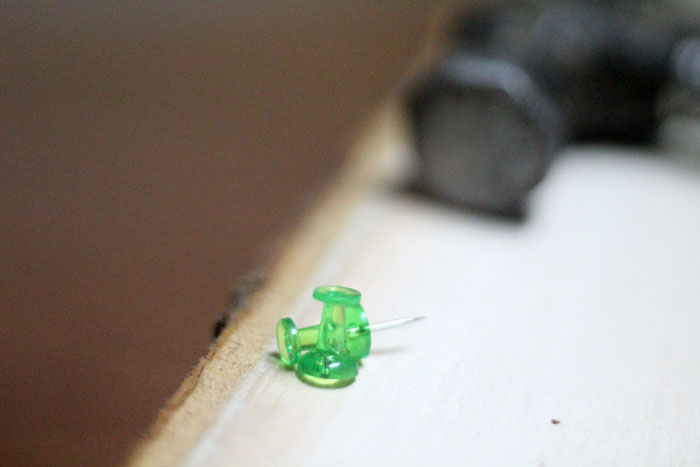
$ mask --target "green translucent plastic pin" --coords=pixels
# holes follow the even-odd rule
[[[402,318],[370,325],[364,310],[360,304],[361,292],[350,288],[338,286],[321,286],[314,290],[313,297],[323,303],[321,324],[298,329],[290,318],[282,318],[277,325],[277,340],[281,360],[288,368],[297,365],[297,374],[302,380],[314,385],[324,387],[340,387],[352,383],[358,372],[358,361],[369,355],[371,343],[371,332],[400,326],[421,318]],[[301,352],[308,350],[302,357]]]

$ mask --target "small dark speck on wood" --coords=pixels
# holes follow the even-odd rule
[[[218,338],[230,320],[232,315],[238,310],[243,308],[247,303],[249,296],[264,284],[265,278],[263,269],[257,269],[245,276],[238,287],[230,296],[228,309],[223,314],[214,324],[213,329],[214,338]]]

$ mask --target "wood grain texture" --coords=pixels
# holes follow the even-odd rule
[[[523,224],[505,223],[446,208],[391,188],[394,177],[382,177],[377,165],[356,165],[318,213],[290,244],[267,286],[257,294],[248,311],[230,328],[192,381],[188,397],[172,412],[153,441],[140,451],[136,464],[233,465],[364,465],[698,465],[700,458],[700,266],[700,174],[647,154],[605,149],[582,149],[565,154],[533,198],[531,217]],[[371,322],[409,315],[425,315],[428,319],[412,327],[374,334],[372,355],[363,362],[356,382],[344,389],[324,390],[301,383],[292,372],[280,368],[275,357],[274,322],[289,315],[301,326],[318,322],[321,307],[310,297],[314,285],[333,282],[360,289]],[[366,160],[401,163],[402,142],[387,130],[362,150]]]

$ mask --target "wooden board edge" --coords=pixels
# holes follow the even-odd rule
[[[285,246],[264,269],[266,279],[250,296],[241,309],[232,314],[230,321],[204,357],[199,361],[161,411],[148,433],[135,447],[128,461],[129,466],[173,465],[183,460],[191,448],[214,421],[222,406],[231,396],[238,385],[264,355],[276,323],[289,303],[302,293],[301,289],[355,206],[379,186],[386,185],[388,178],[396,177],[387,161],[393,156],[387,149],[400,138],[401,127],[396,106],[386,105],[373,119],[351,151],[344,167],[328,186],[315,207],[286,238]]]

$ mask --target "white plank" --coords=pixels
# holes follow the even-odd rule
[[[413,326],[374,334],[372,355],[364,361],[356,382],[343,389],[320,389],[301,383],[292,372],[281,369],[274,359],[274,329],[270,329],[269,353],[249,373],[218,418],[187,458],[186,465],[616,465],[700,465],[700,174],[643,154],[621,154],[608,150],[579,149],[563,156],[534,196],[529,220],[521,225],[484,218],[399,193],[379,193],[358,207],[297,301],[279,315],[293,317],[300,326],[319,322],[321,307],[310,297],[313,286],[330,283],[351,286],[363,291],[363,303],[372,322],[410,315],[425,315],[427,319]]]

